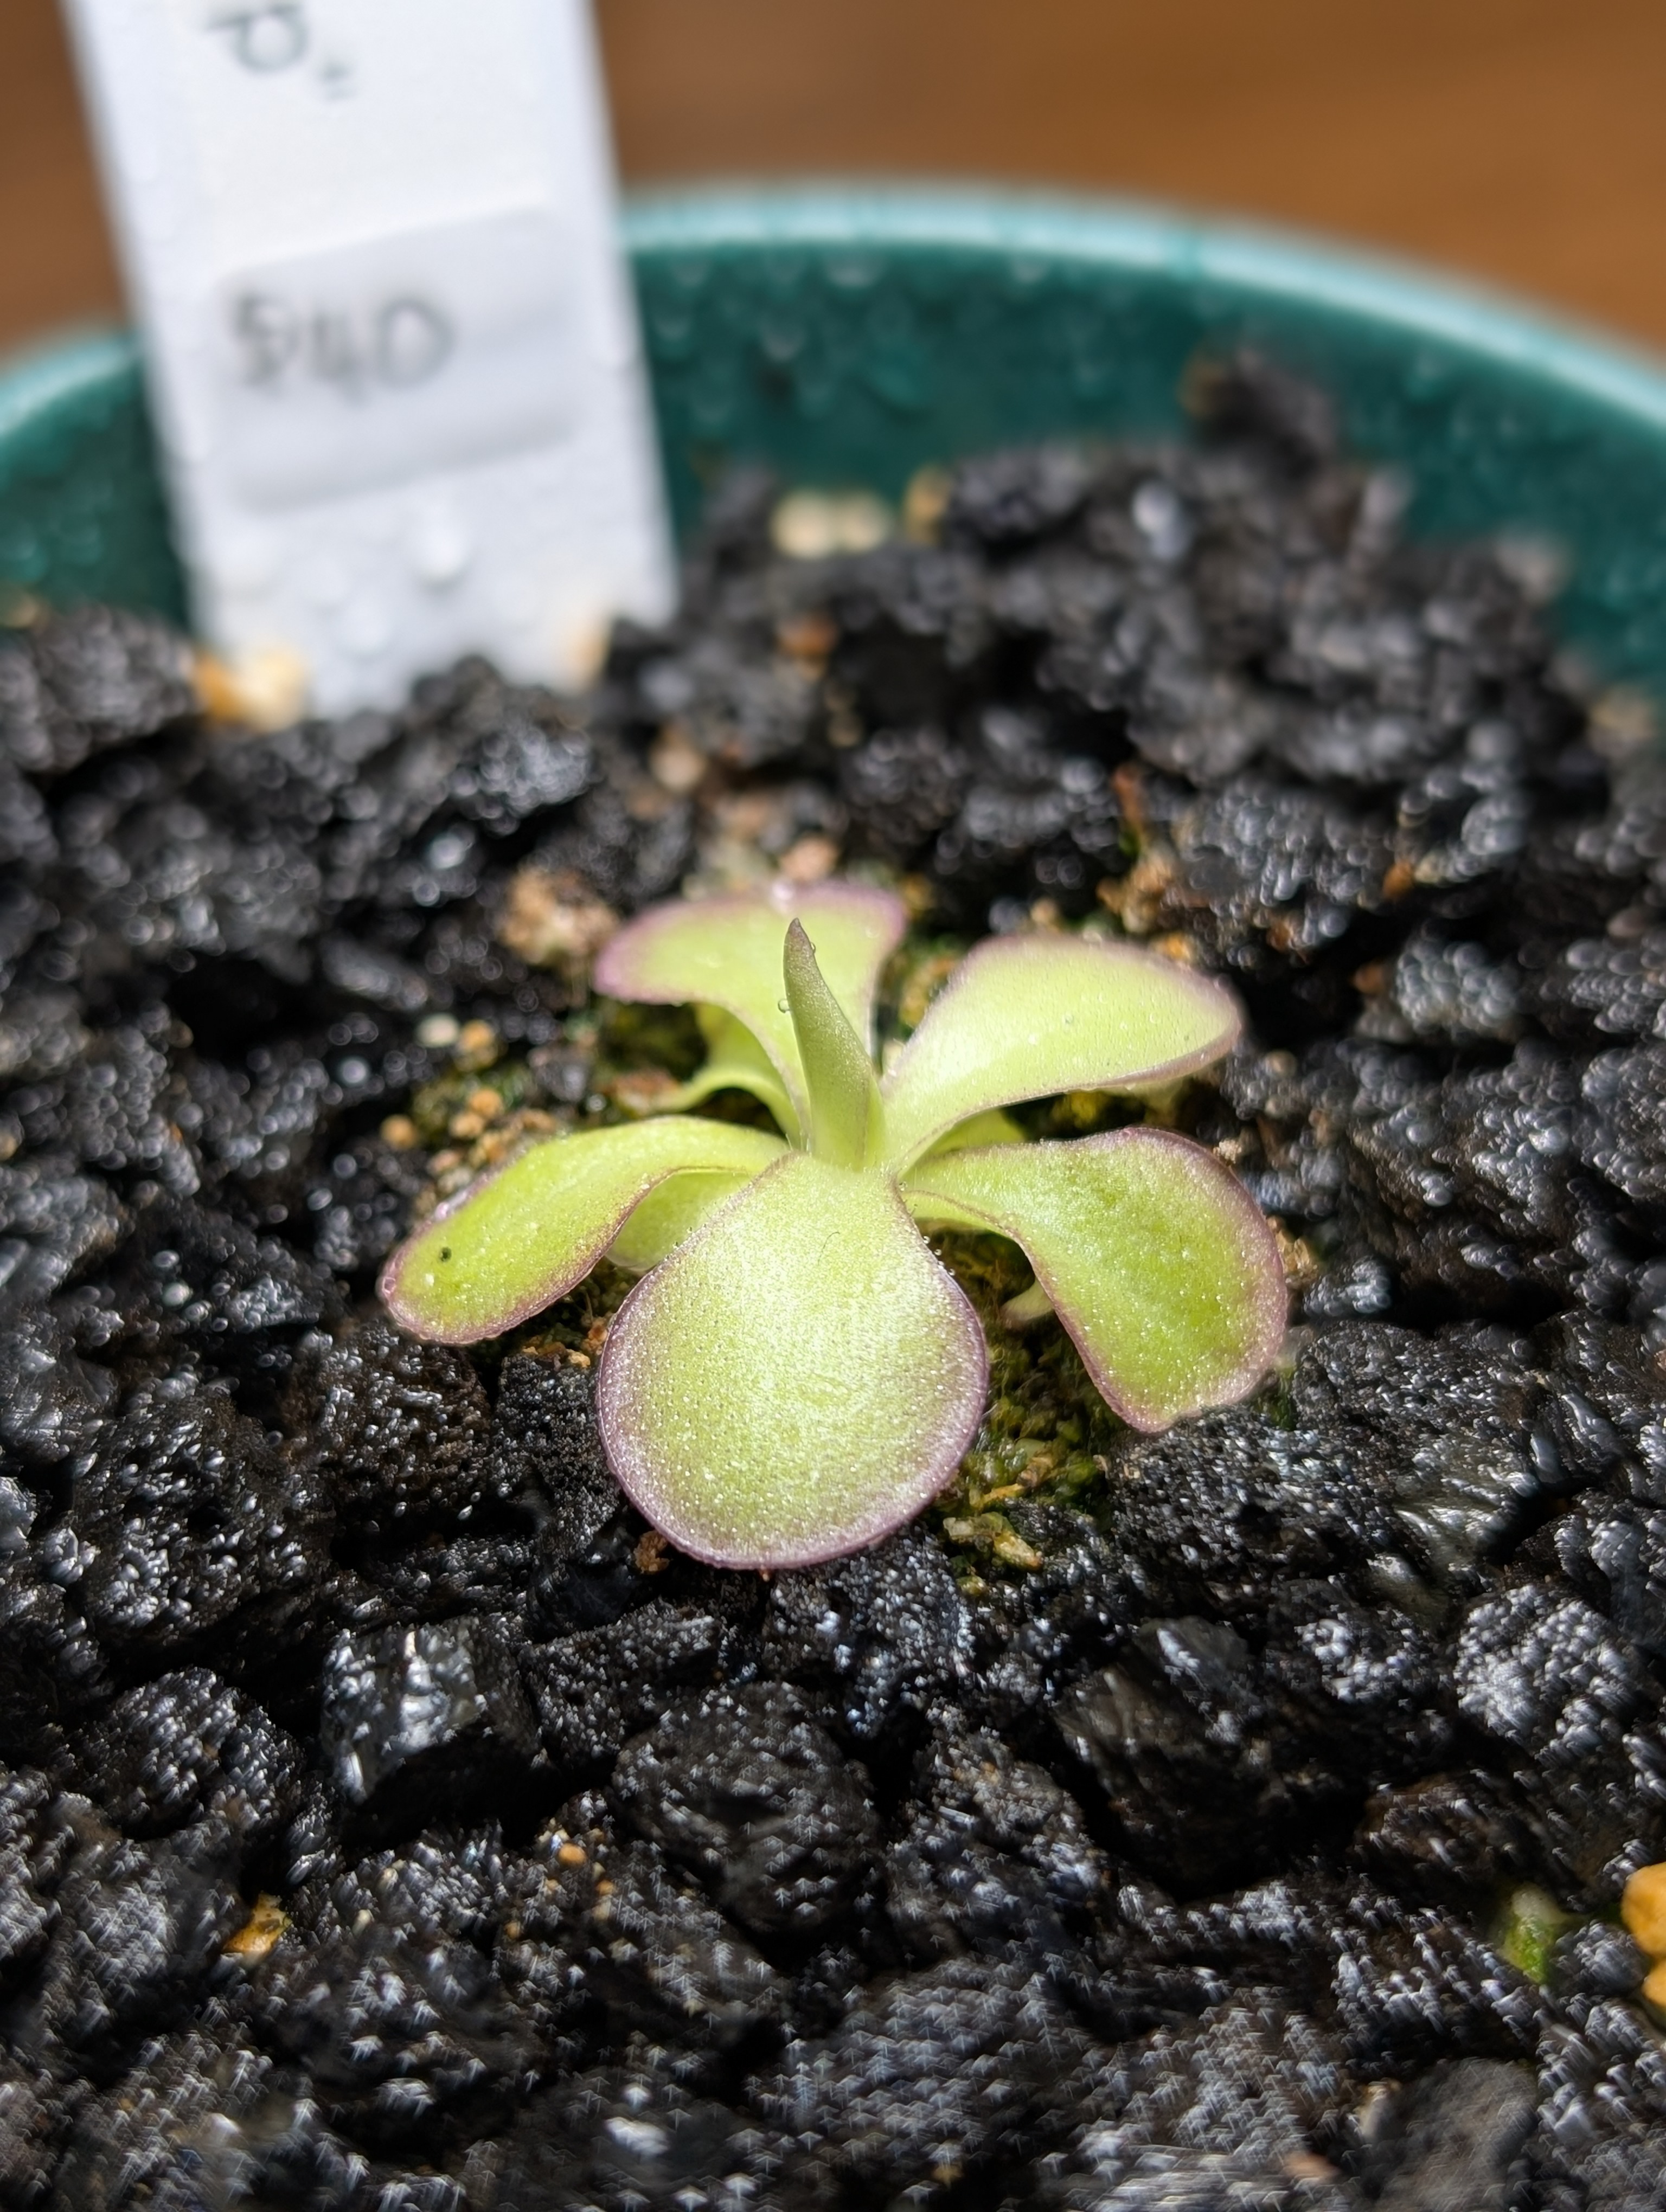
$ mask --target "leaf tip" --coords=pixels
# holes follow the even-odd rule
[[[1116,1133],[1125,1143],[1168,1155],[1175,1169],[1192,1177],[1198,1197],[1207,1196],[1216,1212],[1219,1246],[1231,1249],[1236,1260],[1236,1283],[1219,1295],[1220,1316],[1231,1347],[1217,1343],[1188,1377],[1177,1369],[1170,1387],[1142,1404],[1121,1402],[1110,1389],[1104,1393],[1125,1420],[1146,1433],[1161,1432],[1184,1419],[1241,1402],[1261,1384],[1278,1358],[1288,1326],[1288,1290],[1283,1260],[1274,1231],[1252,1196],[1231,1170],[1205,1147],[1173,1132],[1141,1129]]]
[[[439,1217],[398,1245],[384,1265],[378,1280],[378,1297],[392,1320],[407,1333],[428,1341],[461,1345],[479,1341],[500,1331],[490,1322],[482,1325],[477,1314],[466,1317],[463,1309],[453,1306],[452,1295],[465,1286],[447,1281],[447,1271],[453,1263],[453,1249],[440,1231]]]

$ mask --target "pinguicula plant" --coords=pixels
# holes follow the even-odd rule
[[[1026,1141],[1003,1107],[1068,1091],[1152,1091],[1206,1067],[1228,1050],[1239,1029],[1233,1001],[1216,983],[1143,950],[1055,933],[987,940],[962,961],[881,1079],[872,1053],[875,986],[905,927],[902,902],[877,888],[830,884],[669,903],[645,913],[607,944],[595,965],[597,988],[618,999],[696,1006],[709,1058],[667,1114],[542,1141],[443,1207],[392,1256],[381,1287],[391,1313],[419,1336],[461,1345],[521,1324],[576,1285],[605,1255],[640,1276],[608,1329],[596,1389],[601,1437],[616,1478],[653,1525],[686,1553],[722,1567],[806,1565],[868,1545],[911,1519],[949,1482],[975,1436],[986,1398],[988,1354],[978,1316],[921,1231],[939,1226],[996,1231],[1023,1248],[1037,1279],[1024,1310],[1054,1309],[1110,1407],[1146,1431],[1246,1394],[1269,1367],[1285,1326],[1283,1270],[1270,1229],[1241,1185],[1209,1151],[1171,1132],[1135,1125],[1072,1141]],[[704,1117],[687,1109],[733,1086],[767,1105],[781,1134]]]

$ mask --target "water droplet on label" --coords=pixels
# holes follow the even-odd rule
[[[407,549],[412,571],[421,582],[435,591],[456,584],[468,570],[473,557],[473,544],[459,518],[449,507],[435,507],[420,513],[412,526]]]

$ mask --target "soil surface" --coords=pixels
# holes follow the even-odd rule
[[[70,611],[0,640],[0,2203],[84,2212],[289,2205],[317,2212],[690,2212],[859,2207],[1644,2212],[1666,2192],[1666,2057],[1616,1905],[1627,1874],[1666,1853],[1666,782],[1648,709],[1557,653],[1547,549],[1408,544],[1402,485],[1339,455],[1323,398],[1245,361],[1200,378],[1195,448],[998,454],[913,489],[905,534],[860,554],[786,558],[771,487],[737,481],[718,497],[674,629],[622,637],[592,696],[562,702],[468,663],[421,686],[404,712],[235,740],[198,720],[181,641],[127,615]],[[613,921],[686,882],[884,871],[918,917],[885,1006],[903,1035],[964,945],[993,927],[1121,931],[1229,977],[1250,1009],[1253,1041],[1169,1110],[1232,1164],[1284,1231],[1296,1321],[1286,1363],[1250,1404],[1142,1439],[1104,1411],[1055,1325],[994,1339],[990,1417],[953,1495],[873,1553],[772,1581],[696,1568],[627,1509],[601,1461],[590,1402],[595,1353],[623,1281],[606,1270],[538,1324],[471,1355],[402,1340],[375,1307],[376,1267],[416,1212],[531,1133],[638,1110],[699,1056],[688,1018],[593,1005],[584,960]],[[986,1313],[1026,1278],[995,1239],[944,1242]],[[1130,1110],[1079,1096],[1034,1109],[1037,1135],[1076,1134]],[[796,509],[798,545],[863,520]]]

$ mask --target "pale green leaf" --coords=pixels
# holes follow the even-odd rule
[[[1019,1126],[1000,1109],[989,1109],[956,1125],[937,1141],[918,1165],[921,1170],[947,1154],[970,1149],[1028,1142]],[[988,1226],[977,1215],[953,1206],[944,1197],[915,1190],[910,1187],[919,1170],[913,1170],[903,1180],[904,1198],[917,1221],[935,1229],[951,1228],[980,1231]]]
[[[899,1185],[911,1215],[922,1228],[933,1231],[956,1230],[981,1233],[988,1231],[988,1224],[979,1213],[957,1203],[928,1184],[916,1185],[915,1178],[945,1155],[933,1152],[918,1168],[909,1170]]]
[[[957,969],[884,1080],[885,1159],[896,1170],[920,1158],[958,1123],[990,1108],[1078,1089],[1123,1089],[1169,1080],[1208,1066],[1230,1048],[1239,1030],[1234,1001],[1220,986],[1156,955],[1133,947],[1040,933],[984,941]]]
[[[695,1011],[708,1045],[708,1059],[693,1078],[663,1099],[664,1112],[686,1112],[725,1089],[745,1091],[766,1105],[789,1140],[796,1141],[800,1134],[798,1116],[779,1075],[754,1034],[737,1018],[719,1006],[696,1006]]]
[[[823,976],[866,1048],[871,1048],[873,1000],[879,972],[905,930],[906,914],[900,899],[883,890],[844,883],[801,888],[780,884],[768,890],[665,904],[648,910],[617,934],[599,954],[594,970],[596,988],[617,998],[664,1004],[702,1002],[723,1007],[753,1031],[781,1079],[802,1122],[806,1117],[803,1076],[782,975],[783,944],[788,922],[798,917],[815,945]]]
[[[1019,1243],[1105,1400],[1135,1427],[1155,1431],[1207,1406],[1231,1403],[1253,1388],[1275,1357],[1286,1322],[1286,1292],[1280,1258],[1270,1229],[1246,1191],[1211,1152],[1170,1133],[1132,1127],[1081,1140],[950,1154],[924,1163],[907,1178],[909,1204],[928,1217],[945,1205]]]
[[[1055,1309],[1046,1291],[1039,1283],[1032,1283],[1027,1291],[1016,1295],[1004,1303],[1000,1310],[1000,1317],[1004,1327],[1015,1332],[1021,1331],[1054,1316]]]
[[[1028,1142],[1025,1131],[1013,1119],[998,1109],[976,1114],[953,1127],[933,1146],[926,1158],[933,1158],[952,1152]]]
[[[952,1476],[982,1415],[988,1358],[981,1327],[964,1294],[932,1257],[888,1179],[790,1152],[716,1213],[632,1291],[608,1332],[597,1400],[610,1464],[631,1499],[677,1547],[712,1565],[757,1568],[806,1565],[867,1545],[913,1517]]]
[[[693,1169],[751,1177],[783,1154],[781,1141],[764,1133],[694,1117],[665,1117],[540,1142],[445,1206],[392,1254],[381,1279],[381,1297],[396,1320],[416,1334],[441,1342],[471,1343],[501,1334],[538,1312],[579,1282],[606,1252],[637,1203],[666,1177]]]
[[[802,925],[796,918],[787,931],[783,957],[784,981],[809,1102],[809,1148],[817,1157],[843,1167],[859,1168],[866,1163],[871,1142],[878,1138],[880,1121],[879,1093],[873,1063],[822,975],[813,946]]]
[[[658,1265],[717,1208],[754,1178],[751,1175],[690,1171],[668,1176],[636,1204],[608,1250],[608,1258],[629,1273],[641,1273]]]

